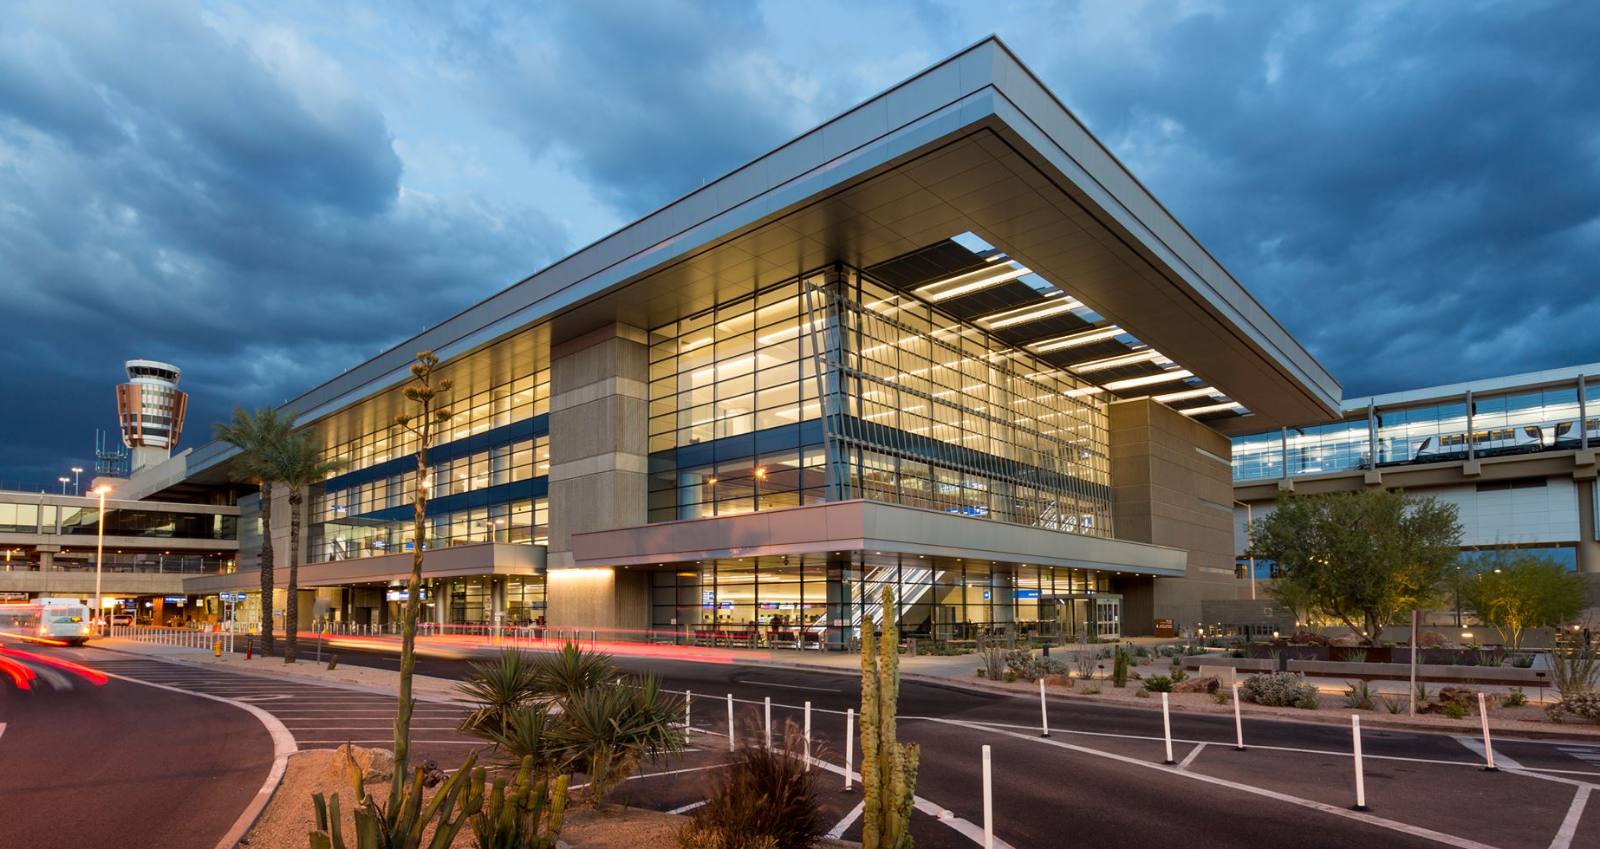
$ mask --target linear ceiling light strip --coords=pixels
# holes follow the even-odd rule
[[[1114,325],[1109,327],[1032,343],[1028,347],[1032,352],[1040,354],[1081,346],[1115,338],[1126,332],[1119,327]]]
[[[1009,264],[1003,268],[988,267],[915,288],[914,293],[934,302],[938,302],[968,294],[1006,282],[1030,273],[1028,268]]]
[[[1210,396],[1222,397],[1221,391],[1209,386],[1155,396],[1154,400],[1164,403],[1186,400]]]
[[[1161,374],[1115,381],[1104,385],[1105,389],[1115,391],[1153,385],[1185,379],[1194,375],[1186,369],[1178,369]]]
[[[1053,299],[1047,302],[1004,312],[991,316],[979,319],[980,323],[992,330],[997,330],[1042,319],[1081,308],[1083,304],[1075,298],[1067,296],[1059,299]]]
[[[1068,367],[1075,373],[1084,374],[1153,361],[1169,362],[1169,360],[1157,351],[1151,349],[1087,362]]]
[[[1243,405],[1233,402],[1217,404],[1187,409],[1178,411],[1187,416],[1192,416],[1225,411],[1236,409],[1243,409]]]

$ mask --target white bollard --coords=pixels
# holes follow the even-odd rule
[[[1245,751],[1242,733],[1242,722],[1239,689],[1237,682],[1232,684],[1232,697],[1235,715],[1236,733],[1236,751]]]
[[[811,771],[811,702],[807,700],[804,704],[804,724],[803,729],[804,737],[806,772]]]
[[[982,746],[982,767],[983,823],[984,849],[993,849],[994,844],[991,751],[990,745],[986,744]]]
[[[853,762],[853,743],[855,728],[855,716],[853,708],[847,708],[847,720],[845,766],[845,780],[844,789],[847,793],[851,789]]]
[[[1048,723],[1047,706],[1045,690],[1045,682],[1043,676],[1039,680],[1039,693],[1040,697],[1042,737],[1048,738],[1050,736]]]
[[[1352,714],[1353,750],[1354,754],[1356,797],[1355,811],[1369,811],[1365,801],[1363,764],[1362,757],[1360,726],[1360,719],[1358,714]]]
[[[685,730],[687,734],[692,725],[692,691],[685,690]]]
[[[736,744],[736,740],[734,718],[734,702],[733,697],[730,692],[727,696],[728,747],[730,752],[735,751]]]
[[[1488,720],[1488,712],[1486,696],[1483,692],[1478,692],[1478,698],[1486,761],[1485,771],[1498,772],[1497,766],[1495,766]]]
[[[1176,763],[1173,756],[1172,741],[1170,726],[1169,701],[1169,693],[1162,692],[1162,714],[1164,733],[1166,758],[1163,764],[1172,765]]]
[[[770,750],[772,741],[771,724],[771,698],[768,696],[764,698],[764,724],[765,748]]]

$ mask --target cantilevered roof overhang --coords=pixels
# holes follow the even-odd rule
[[[545,546],[487,542],[428,550],[424,563],[423,578],[440,579],[488,575],[531,576],[545,573]],[[413,556],[409,551],[394,554],[303,564],[299,567],[298,584],[301,588],[369,583],[394,583],[407,581],[411,575]],[[185,592],[198,594],[238,591],[259,591],[260,575],[255,569],[189,578],[184,581]],[[276,586],[287,585],[287,569],[277,569],[274,575]]]
[[[1169,577],[1185,575],[1187,553],[1179,549],[1011,524],[868,500],[853,500],[710,518],[661,523],[573,535],[573,567],[644,567],[698,561],[858,552],[880,555],[907,555],[947,561],[1057,567]]]
[[[649,328],[704,309],[720,301],[839,261],[867,269],[970,232],[1069,293],[1104,319],[1214,387],[1251,413],[1209,422],[1223,432],[1246,432],[1336,418],[1341,387],[1000,42],[991,36],[824,124],[289,402],[303,423],[314,421],[401,384],[414,353],[425,348],[458,363],[457,386],[466,388],[506,367],[506,357],[471,354],[530,325],[549,325],[549,339],[557,344],[614,320]],[[195,453],[190,472],[214,465],[230,452],[214,444]]]

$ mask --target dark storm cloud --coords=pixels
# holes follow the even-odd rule
[[[1174,21],[1166,4],[1153,4],[1129,23],[1140,43],[1134,52],[1114,40],[1057,53],[1039,69],[1191,230],[1356,396],[1600,360],[1600,166],[1600,17],[1589,4],[1514,3],[1454,5],[1447,16],[1434,4],[1234,4]]]
[[[119,8],[88,22],[37,9],[26,25],[0,31],[0,289],[10,339],[0,354],[0,398],[29,399],[39,415],[8,415],[0,455],[1,477],[53,479],[62,466],[86,459],[94,425],[113,426],[110,388],[129,356],[169,359],[181,366],[192,403],[185,445],[198,445],[231,404],[279,403],[487,295],[548,260],[566,236],[539,213],[418,195],[401,188],[402,166],[380,111],[303,55],[265,59],[251,46],[229,40],[188,11],[153,4]]]
[[[440,55],[485,84],[484,100],[535,154],[553,152],[570,162],[608,201],[631,217],[653,209],[763,153],[825,115],[814,113],[819,76],[803,56],[777,57],[767,48],[770,38],[758,5],[740,0],[634,2],[595,0],[591,2],[554,4],[531,26],[481,8],[462,15],[439,46]],[[846,105],[836,92],[825,100]]]
[[[364,10],[332,4],[268,6],[291,20],[270,38],[220,24],[186,4],[112,3],[91,12],[41,3],[0,14],[0,303],[7,344],[0,348],[0,396],[38,415],[9,415],[0,431],[0,478],[53,478],[85,453],[95,424],[112,425],[110,387],[128,356],[167,358],[181,365],[194,404],[185,445],[197,445],[229,405],[281,402],[534,271],[566,250],[565,220],[586,200],[541,190],[515,202],[409,189],[403,152],[471,148],[493,127],[540,177],[556,171],[607,208],[581,211],[589,222],[632,218],[738,166],[910,72],[994,30],[1354,395],[1600,360],[1600,49],[1600,18],[1587,3],[1259,3],[1255,2],[907,3],[797,7],[736,2],[598,2],[521,5],[465,0],[386,7],[375,35],[362,34]],[[386,78],[390,68],[433,81],[450,101],[443,111]],[[422,126],[442,111],[423,139],[395,139],[395,126]],[[386,116],[375,98],[385,96],[418,114]],[[367,69],[371,93],[346,79],[346,65]]]

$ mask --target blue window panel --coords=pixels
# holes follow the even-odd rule
[[[513,422],[467,438],[439,444],[429,449],[430,463],[451,461],[487,449],[549,434],[548,414],[542,414],[531,418]],[[325,491],[334,491],[413,471],[416,465],[415,454],[408,454],[368,467],[351,471],[328,479],[324,485]]]

